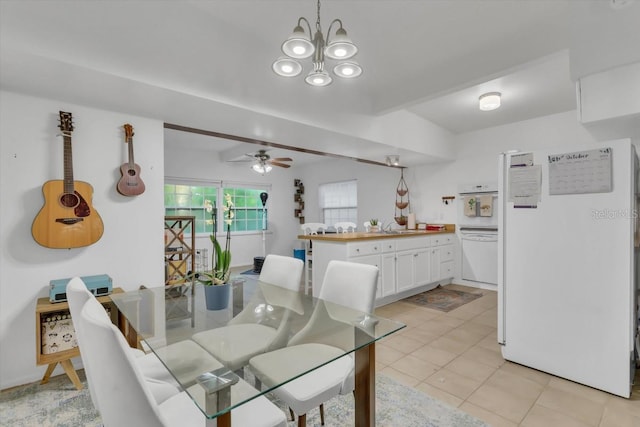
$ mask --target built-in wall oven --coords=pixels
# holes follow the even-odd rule
[[[498,220],[497,209],[499,205],[498,193],[496,184],[477,183],[475,184],[461,185],[459,189],[460,198],[458,220],[458,227],[461,244],[461,278],[465,281],[476,282],[480,284],[497,285],[498,273]]]

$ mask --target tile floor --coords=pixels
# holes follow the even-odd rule
[[[401,321],[407,325],[403,330],[381,341],[376,347],[377,370],[409,386],[424,392],[483,420],[494,427],[510,426],[579,427],[585,426],[608,427],[640,427],[640,371],[637,376],[632,398],[628,400],[504,360],[496,340],[497,304],[496,292],[484,291],[484,296],[447,313],[421,307],[403,302],[397,302],[376,309],[376,314]],[[453,284],[446,286],[450,289],[475,291],[467,287]]]

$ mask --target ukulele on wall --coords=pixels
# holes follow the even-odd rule
[[[145,186],[140,177],[140,166],[134,162],[133,139],[133,127],[129,124],[124,124],[125,136],[125,143],[128,143],[128,162],[121,165],[120,169],[122,176],[117,185],[117,189],[120,194],[127,196],[136,196],[142,194],[145,190]]]
[[[52,248],[74,248],[88,246],[98,241],[102,236],[104,229],[101,217],[91,204],[93,189],[89,183],[81,181],[74,181],[73,172],[71,134],[73,130],[72,113],[60,111],[60,122],[59,127],[62,132],[64,147],[64,180],[48,180],[42,187],[45,203],[32,223],[32,234],[36,242],[45,247]]]

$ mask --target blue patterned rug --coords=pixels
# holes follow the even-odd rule
[[[38,382],[13,388],[0,392],[0,426],[35,426],[44,427],[101,426],[100,416],[93,408],[83,371],[77,372],[86,387],[78,392],[64,374],[53,378],[48,384],[42,385]],[[421,392],[402,385],[392,379],[377,373],[376,384],[376,426],[393,427],[488,427],[485,423],[461,411],[436,400]],[[353,396],[350,394],[332,399],[325,404],[325,418],[327,427],[349,427],[354,425],[353,405]],[[320,426],[319,413],[317,408],[309,412],[307,419],[307,426]],[[294,427],[298,424],[289,421],[289,426]]]

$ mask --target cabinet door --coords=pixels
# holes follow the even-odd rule
[[[418,286],[426,284],[431,282],[431,278],[430,273],[431,270],[430,265],[430,248],[424,248],[414,252],[414,286]]]
[[[376,266],[379,270],[377,287],[376,292],[376,298],[380,298],[382,295],[382,289],[381,285],[382,281],[382,269],[380,263],[380,255],[372,255],[368,256],[354,257],[348,259],[351,262],[366,264]]]
[[[440,265],[440,271],[441,279],[446,279],[453,278],[454,274],[454,261],[452,260],[450,261],[442,262]]]
[[[382,296],[386,296],[391,295],[397,293],[396,284],[396,253],[389,253],[382,255],[381,284],[382,290]]]
[[[431,267],[430,276],[430,281],[433,282],[437,281],[441,279],[441,253],[442,249],[439,247],[430,249],[431,260],[430,258],[430,269]]]
[[[414,261],[415,251],[405,251],[403,252],[397,252],[396,263],[396,283],[397,293],[414,287],[415,280],[414,279]]]

